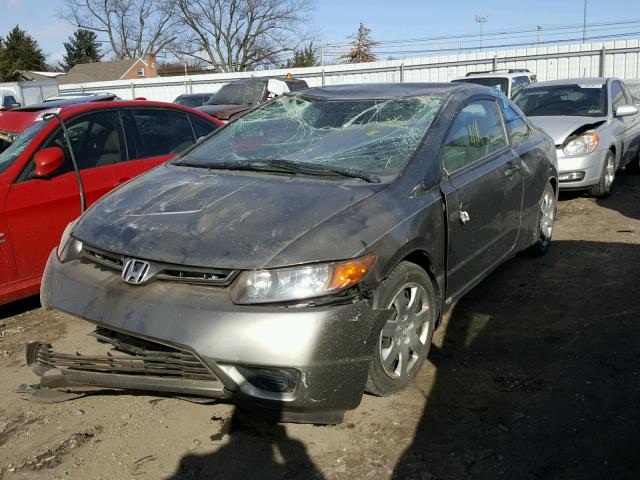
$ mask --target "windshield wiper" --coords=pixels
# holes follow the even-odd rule
[[[285,160],[265,159],[259,159],[257,160],[240,160],[232,162],[221,162],[202,164],[187,162],[176,162],[174,165],[211,169],[254,171],[261,171],[285,173],[299,173],[318,176],[336,175],[353,178],[358,178],[366,181],[369,183],[380,183],[380,177],[357,170],[339,167],[314,164],[310,164]]]

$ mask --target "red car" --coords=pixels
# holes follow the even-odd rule
[[[203,113],[179,105],[145,101],[120,101],[111,96],[98,96],[89,100],[81,99],[52,102],[0,112],[0,305],[38,292],[46,260],[50,252],[57,244],[66,225],[80,214],[79,188],[68,146],[59,121],[53,114],[57,114],[64,119],[81,175],[87,207],[117,186],[171,158],[217,128],[222,123]]]

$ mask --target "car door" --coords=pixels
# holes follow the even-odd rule
[[[200,137],[208,135],[216,128],[215,124],[199,117],[181,110],[148,107],[127,109],[124,118],[132,160],[123,168],[121,182],[126,181],[168,160],[193,145]]]
[[[628,154],[626,160],[628,163],[638,159],[640,154],[640,113],[625,118],[634,119],[631,121],[632,127],[628,133],[629,139],[627,144]],[[629,90],[626,84],[620,81],[628,105],[636,105],[636,100]]]
[[[510,147],[497,103],[493,99],[485,98],[468,103],[457,115],[452,123],[440,152],[444,172],[441,189],[445,199],[448,231],[447,276],[447,298],[457,297],[480,280],[491,269],[512,252],[519,233],[523,188],[523,179],[520,159]]]
[[[6,204],[6,217],[14,251],[17,270],[20,279],[40,275],[50,252],[57,244],[66,225],[80,214],[79,190],[67,143],[59,127],[43,143],[41,148],[56,146],[63,149],[65,156],[65,164],[48,179],[30,178],[34,167],[32,159],[15,183],[11,185]],[[118,165],[127,158],[124,136],[118,112],[100,111],[77,116],[68,122],[68,132],[81,172],[87,207],[112,189],[118,178]]]
[[[621,83],[616,80],[611,83],[611,96],[612,112],[615,118],[624,126],[623,140],[623,150],[620,156],[620,164],[623,165],[632,160],[635,152],[634,147],[636,132],[636,123],[638,119],[638,115],[633,115],[622,117],[616,116],[616,111],[618,107],[625,105],[629,103],[624,93]]]
[[[0,291],[2,286],[8,284],[17,280],[17,273],[11,241],[5,215],[4,216],[6,198],[8,194],[9,187],[0,184]],[[0,303],[2,303],[2,296],[0,292]]]

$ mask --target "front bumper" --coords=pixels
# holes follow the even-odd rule
[[[558,170],[559,186],[561,190],[576,190],[585,189],[599,182],[603,172],[605,159],[608,151],[606,148],[600,147],[590,154],[579,156],[566,156],[561,148],[556,149],[558,165]],[[584,174],[583,178],[579,180],[563,180],[563,176],[572,173],[577,173]]]
[[[381,328],[390,314],[388,310],[373,310],[369,301],[363,300],[341,305],[288,307],[278,306],[239,306],[231,303],[226,289],[161,281],[155,281],[143,286],[135,286],[124,283],[117,272],[82,259],[61,263],[52,251],[43,277],[41,299],[44,308],[61,310],[89,321],[104,329],[162,345],[192,355],[199,360],[220,384],[221,389],[197,392],[212,397],[221,396],[240,403],[256,404],[283,412],[344,411],[358,406],[362,396],[370,362]],[[295,388],[284,391],[271,391],[247,377],[247,369],[297,372]],[[151,383],[148,387],[127,377],[125,388],[158,390]],[[179,389],[173,390],[163,387],[164,391],[186,392]],[[103,372],[97,378],[104,378],[111,374]],[[102,385],[106,382],[92,381],[92,385]]]

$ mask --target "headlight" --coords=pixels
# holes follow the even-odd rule
[[[564,146],[563,150],[566,155],[582,155],[591,153],[596,149],[600,140],[599,134],[594,131],[589,131],[570,141]]]
[[[231,289],[231,296],[234,303],[243,304],[282,302],[306,299],[323,296],[343,290],[359,283],[370,269],[376,260],[376,256],[372,254],[356,259],[347,261],[323,264],[306,265],[288,268],[268,270],[246,271],[241,273]]]
[[[74,258],[78,257],[82,249],[82,242],[81,242],[73,237],[71,235],[76,224],[76,221],[72,221],[66,227],[61,237],[59,245],[57,248],[57,257],[63,263]]]

